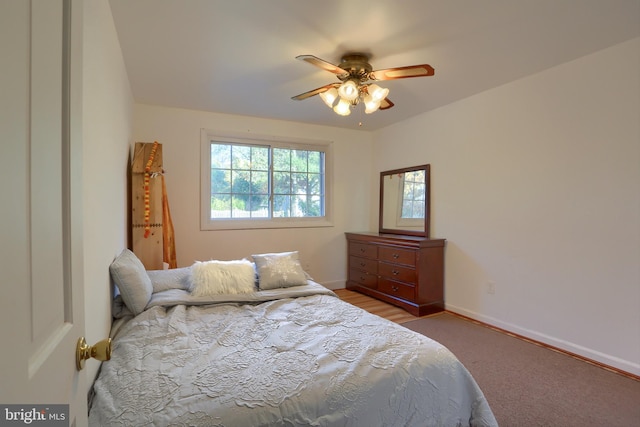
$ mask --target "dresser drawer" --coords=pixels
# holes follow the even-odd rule
[[[358,284],[369,288],[376,289],[378,283],[378,279],[377,275],[373,274],[369,274],[365,272],[352,268],[349,271],[349,280]]]
[[[397,265],[399,264],[392,264],[384,262],[379,262],[378,267],[378,274],[383,277],[394,280],[410,283],[415,283],[417,277],[416,270],[413,268]]]
[[[381,261],[386,261],[394,263],[406,265],[415,267],[416,263],[416,253],[414,250],[406,249],[401,249],[389,246],[380,246],[378,256]]]
[[[354,242],[349,242],[349,255],[353,255],[356,256],[369,258],[376,259],[378,258],[378,246],[369,244],[358,243]]]
[[[350,267],[356,269],[372,274],[377,275],[377,270],[378,264],[377,260],[373,259],[364,258],[355,256],[349,256],[349,263]]]
[[[378,289],[382,292],[386,293],[387,295],[394,296],[410,301],[415,301],[415,287],[411,285],[381,278],[379,282]]]

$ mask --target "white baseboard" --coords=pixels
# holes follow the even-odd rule
[[[338,281],[321,282],[317,282],[319,283],[330,290],[343,289],[345,288],[345,281],[343,280],[336,280]]]
[[[524,337],[540,343],[554,347],[604,365],[638,376],[640,376],[640,364],[622,359],[551,336],[510,323],[453,305],[445,303],[445,309],[454,313],[462,315],[487,324]]]

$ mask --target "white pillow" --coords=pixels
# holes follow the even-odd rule
[[[224,261],[215,260],[203,262],[197,261],[191,266],[192,274],[192,295],[197,296],[209,296],[219,294],[235,294],[255,292],[255,271],[253,265],[250,261],[243,259],[244,260]]]
[[[110,273],[122,296],[122,298],[127,307],[136,315],[142,312],[145,308],[150,300],[153,290],[151,280],[147,274],[144,266],[134,253],[128,249],[124,249],[121,253],[111,264],[109,268]]]
[[[307,278],[305,273],[300,264],[297,250],[292,252],[272,253],[252,255],[256,264],[259,281],[259,288],[263,290],[287,287],[303,285],[307,285]]]

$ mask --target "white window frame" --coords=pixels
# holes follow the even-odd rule
[[[257,229],[333,227],[332,203],[333,175],[332,141],[325,141],[252,134],[250,135],[231,132],[222,132],[211,130],[201,129],[201,159],[200,176],[201,180],[200,203],[200,227],[202,231],[213,230]],[[286,148],[290,149],[324,151],[325,175],[324,217],[314,217],[256,218],[220,219],[211,219],[211,142],[244,144],[253,145],[267,145],[273,148]]]

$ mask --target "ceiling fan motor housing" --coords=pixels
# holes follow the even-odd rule
[[[349,73],[337,76],[342,82],[350,79],[356,79],[360,82],[366,82],[369,78],[369,74],[372,70],[372,66],[369,64],[367,55],[353,53],[345,55],[341,58],[341,62],[338,66]]]

